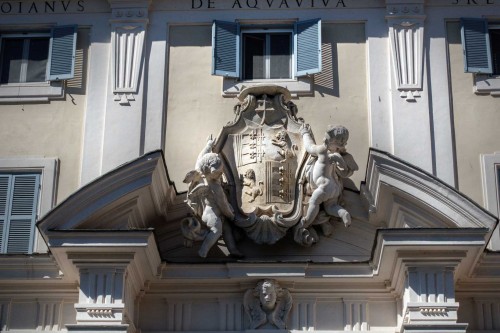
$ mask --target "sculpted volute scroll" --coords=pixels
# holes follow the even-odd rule
[[[290,93],[285,88],[271,85],[246,88],[239,95],[240,102],[236,106],[236,119],[222,128],[216,141],[210,138],[196,161],[195,169],[187,173],[184,181],[189,184],[186,202],[191,209],[192,215],[182,221],[182,232],[188,246],[195,241],[203,241],[198,254],[204,258],[222,235],[231,255],[240,257],[233,234],[233,229],[239,229],[256,244],[274,244],[285,236],[290,229],[297,244],[308,247],[320,240],[315,225],[326,237],[332,234],[331,218],[340,220],[348,227],[351,223],[351,215],[342,204],[343,179],[351,176],[359,168],[351,155],[345,149],[350,132],[343,126],[328,126],[322,143],[316,144],[309,125],[296,116],[297,108],[290,100]]]

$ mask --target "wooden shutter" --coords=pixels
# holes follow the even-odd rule
[[[488,28],[488,24],[485,19],[473,18],[462,18],[461,21],[462,26],[461,29],[462,44],[464,57],[464,71],[471,73],[485,73],[492,74],[492,66]]]
[[[36,217],[40,180],[40,174],[15,174],[13,175],[0,175],[0,221],[2,221],[2,237],[1,252],[6,253],[31,253],[33,249],[34,227]]]
[[[304,76],[321,72],[321,19],[315,19],[306,21],[296,22],[294,26],[295,51],[296,59],[295,64],[296,76]]]
[[[212,74],[215,75],[238,78],[239,76],[239,60],[240,54],[239,50],[240,46],[240,28],[239,24],[234,22],[214,21],[212,29]]]
[[[11,179],[11,175],[0,175],[0,253],[4,253],[4,246],[6,243],[6,234],[5,230],[7,225],[7,220],[9,200],[11,188],[10,187]]]
[[[77,25],[73,25],[69,26],[58,26],[53,28],[51,34],[47,74],[47,80],[51,81],[56,80],[70,79],[74,77],[75,51],[76,47],[77,29]]]

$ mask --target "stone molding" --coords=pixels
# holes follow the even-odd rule
[[[400,92],[400,96],[410,102],[415,102],[417,97],[420,97],[420,91],[424,88],[422,87],[423,77],[423,51],[424,29],[424,22],[425,18],[423,1],[419,0],[413,1],[386,1],[386,18],[389,28],[389,40],[391,48],[391,56],[393,68],[393,73],[396,87]]]
[[[147,25],[149,21],[148,16],[150,1],[127,2],[117,1],[110,1],[112,12],[110,21],[111,25],[111,56],[112,84],[114,96],[114,100],[119,102],[120,105],[130,105],[130,101],[135,101],[134,94],[138,94],[138,89],[142,66],[144,59],[145,40]]]
[[[361,190],[371,211],[370,220],[379,225],[391,228],[404,228],[409,226],[404,224],[405,218],[390,218],[397,215],[398,207],[404,206],[407,211],[411,210],[411,206],[397,204],[397,200],[410,201],[421,208],[415,211],[414,217],[424,220],[429,227],[481,228],[488,228],[489,239],[498,221],[495,217],[474,202],[440,180],[421,169],[415,167],[387,153],[373,149],[371,149],[369,155],[366,180]]]

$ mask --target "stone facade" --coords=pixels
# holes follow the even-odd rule
[[[496,0],[375,0],[180,0],[126,1],[121,0],[33,1],[0,2],[0,228],[0,330],[7,332],[220,332],[261,331],[490,333],[500,331],[500,236],[498,227],[500,162],[498,101],[500,74],[493,60],[491,74],[481,69],[473,73],[466,33],[487,37],[491,47],[482,50],[485,60],[498,56],[498,16],[500,5]],[[15,214],[14,203],[25,191],[16,192],[16,176],[36,174],[29,214]],[[30,79],[31,75],[43,75],[31,61],[39,41],[48,48],[46,81]],[[55,45],[68,36],[74,54],[60,64]],[[51,73],[68,62],[71,70],[62,80]],[[28,251],[9,251],[14,241],[29,242]],[[479,31],[464,31],[469,18],[479,22]],[[57,27],[75,32],[59,37]]]

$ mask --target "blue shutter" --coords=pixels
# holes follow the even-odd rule
[[[295,74],[297,76],[304,76],[321,72],[321,19],[315,19],[306,21],[296,22],[294,26],[295,50],[296,59]]]
[[[491,74],[493,71],[492,66],[488,28],[488,24],[485,19],[469,18],[462,18],[461,21],[462,26],[461,31],[462,43],[464,58],[464,71],[471,73],[487,73]]]
[[[2,175],[0,178],[0,214],[0,220],[3,216],[3,232],[2,252],[13,253],[31,253],[33,249],[34,231],[38,199],[40,180],[40,174],[17,174],[15,175]],[[3,207],[1,203],[5,203]]]
[[[214,21],[212,29],[212,75],[218,75],[237,78],[239,77],[239,66],[240,30],[239,24],[234,22]]]
[[[47,73],[47,80],[51,81],[56,80],[70,79],[74,77],[74,71],[77,27],[75,24],[70,26],[57,26],[52,29],[50,44],[49,58],[48,60],[49,64]]]
[[[0,175],[0,253],[5,252],[4,248],[4,244],[6,244],[6,234],[5,230],[7,225],[7,219],[9,200],[11,188],[10,187],[11,179],[11,175]]]

